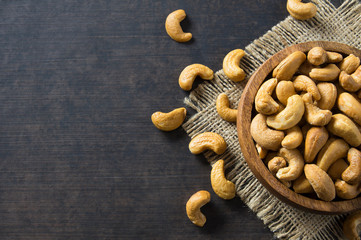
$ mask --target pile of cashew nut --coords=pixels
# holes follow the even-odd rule
[[[252,118],[250,130],[260,157],[273,175],[281,181],[284,185],[298,193],[316,196],[323,201],[332,201],[337,197],[341,199],[351,199],[357,197],[361,192],[361,98],[361,72],[360,59],[352,54],[345,56],[336,52],[329,52],[320,47],[315,47],[306,53],[299,51],[295,51],[284,59],[272,72],[272,78],[268,79],[262,83],[255,97],[255,107],[257,114]]]

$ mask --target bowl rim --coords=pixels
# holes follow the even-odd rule
[[[354,47],[342,43],[327,41],[310,41],[289,46],[278,52],[266,60],[252,75],[244,88],[238,105],[237,126],[237,133],[242,153],[249,167],[255,176],[268,191],[282,201],[294,207],[310,212],[322,214],[337,214],[346,213],[361,209],[361,196],[350,200],[344,200],[332,202],[328,202],[311,198],[297,193],[283,185],[281,182],[272,175],[258,155],[255,145],[250,133],[250,127],[252,111],[254,106],[254,101],[255,95],[260,85],[271,72],[278,64],[282,60],[291,53],[298,50],[303,52],[307,52],[312,48],[317,46],[322,47],[326,50],[338,52],[348,55],[351,53],[361,58],[361,51]]]

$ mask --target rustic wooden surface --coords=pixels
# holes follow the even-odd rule
[[[211,189],[209,177],[210,167],[203,157],[190,155],[187,147],[189,139],[182,128],[170,133],[159,132],[151,123],[150,116],[156,110],[166,111],[183,105],[183,98],[189,94],[178,87],[177,79],[180,72],[187,65],[197,62],[205,64],[215,70],[220,69],[223,57],[229,51],[236,48],[243,48],[287,16],[285,1],[273,0],[236,1],[226,0],[182,0],[164,1],[128,0],[116,1],[44,0],[32,1],[0,1],[1,72],[0,91],[0,172],[0,239],[241,239],[272,239],[272,234],[255,215],[238,198],[227,202],[216,197]],[[209,220],[204,228],[198,228],[189,222],[185,213],[185,204],[189,196],[200,189],[210,190],[213,201],[202,209]],[[188,16],[182,24],[185,30],[193,33],[193,41],[184,44],[176,43],[167,36],[164,27],[165,18],[170,12],[180,8],[185,9]]]

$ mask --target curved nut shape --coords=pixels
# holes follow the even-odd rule
[[[306,20],[311,18],[315,16],[317,12],[317,10],[316,6],[312,3],[302,3],[301,0],[288,0],[287,3],[287,9],[291,16],[299,20]]]
[[[225,178],[224,169],[224,161],[222,160],[218,160],[217,162],[213,164],[211,172],[211,184],[214,191],[220,198],[228,200],[234,198],[236,193],[235,184]]]
[[[279,155],[284,158],[287,162],[289,166],[279,169],[276,175],[277,178],[281,180],[291,181],[297,179],[302,173],[304,165],[304,161],[302,156],[298,149],[291,149],[281,148],[279,152]]]
[[[361,125],[361,103],[354,97],[349,93],[345,92],[344,92],[340,94],[337,101],[338,108],[344,113],[351,118],[357,123],[360,125]]]
[[[180,9],[175,11],[174,11],[167,16],[165,24],[166,31],[169,36],[174,40],[178,42],[185,42],[189,41],[192,37],[192,33],[184,33],[181,27],[180,23],[186,16],[186,14],[184,10]]]
[[[322,82],[318,84],[317,83],[317,87],[321,96],[321,99],[316,102],[316,104],[320,109],[327,110],[331,110],[333,107],[336,101],[337,97],[337,89],[335,85],[331,83],[326,82]]]
[[[212,80],[213,78],[213,72],[211,69],[204,65],[200,64],[193,64],[188,66],[181,72],[181,73],[179,77],[179,85],[182,89],[187,91],[191,90],[194,81],[197,76],[200,76],[202,79],[207,80]]]
[[[321,95],[314,81],[308,77],[304,75],[300,75],[296,77],[293,82],[295,90],[298,91],[303,91],[307,92],[311,94],[314,100],[319,100],[321,99]]]
[[[343,59],[339,66],[341,71],[345,71],[348,74],[352,74],[360,65],[360,59],[354,55],[352,54],[350,54],[350,55]]]
[[[205,132],[196,136],[190,141],[189,145],[189,149],[192,154],[199,154],[206,150],[211,150],[215,153],[219,155],[224,153],[227,147],[227,143],[225,141],[223,137],[216,133],[212,132]]]
[[[268,150],[262,147],[257,143],[256,146],[256,148],[260,158],[263,159],[267,156]]]
[[[206,221],[206,217],[204,215],[200,210],[200,208],[209,202],[210,202],[211,198],[209,191],[201,190],[194,194],[190,197],[186,204],[186,210],[188,218],[190,219],[192,223],[200,227],[203,227]]]
[[[321,47],[314,47],[308,52],[307,56],[307,60],[312,64],[317,66],[323,64],[327,61],[327,54],[325,50]]]
[[[290,81],[281,81],[277,84],[275,92],[278,99],[283,105],[287,105],[287,99],[291,96],[296,94],[294,86],[292,82]]]
[[[278,80],[280,81],[284,80],[289,81],[297,71],[301,64],[306,60],[306,56],[303,52],[299,51],[295,51],[278,64],[278,65],[273,71],[272,76]]]
[[[361,87],[361,82],[359,78],[354,78],[352,73],[352,75],[347,74],[345,71],[342,71],[339,76],[339,82],[342,88],[349,92],[354,92],[358,91]]]
[[[310,183],[307,179],[304,173],[302,175],[293,182],[293,188],[296,193],[313,193],[314,191]]]
[[[260,87],[256,95],[255,100],[255,107],[258,112],[266,115],[270,115],[275,113],[277,112],[279,108],[279,104],[273,99],[271,95],[272,95],[274,89],[277,85],[277,79],[273,78],[264,82]]]
[[[318,153],[321,149],[326,143],[329,135],[325,127],[311,127],[307,132],[305,139],[304,159],[306,163],[312,163]]]
[[[330,201],[334,199],[336,197],[336,193],[334,184],[332,180],[328,174],[323,170],[321,168],[314,164],[306,164],[304,168],[305,175],[307,179],[316,193],[318,197],[322,200],[326,201]]]
[[[170,131],[174,130],[180,126],[183,122],[186,116],[186,109],[182,107],[183,108],[178,108],[173,110],[173,111],[167,113],[159,112],[159,111],[152,114],[151,119],[154,125],[159,129],[163,131]]]
[[[347,169],[349,165],[342,159],[339,159],[331,165],[327,172],[329,176],[330,176],[333,181],[336,181],[337,179],[341,179],[341,176],[343,172]]]
[[[361,152],[355,148],[350,148],[348,152],[347,159],[350,165],[345,170],[342,174],[342,180],[346,181],[349,184],[356,184],[360,182],[361,178]]]
[[[309,75],[312,79],[320,81],[333,81],[337,79],[340,73],[340,69],[334,64],[328,64],[326,67],[322,68],[314,68],[310,71]]]
[[[225,93],[222,93],[218,95],[216,102],[216,108],[218,113],[221,117],[223,119],[229,122],[236,122],[237,118],[237,109],[232,109],[228,106],[230,105],[228,97]]]
[[[271,173],[275,176],[278,171],[279,170],[287,166],[287,164],[286,160],[282,157],[277,156],[275,157],[274,157],[270,160],[269,161],[267,165]]]
[[[305,110],[305,107],[301,97],[298,95],[294,95],[290,97],[289,97],[287,101],[287,105],[284,110],[283,110],[275,115],[274,115],[267,117],[267,125],[275,129],[280,130],[285,130],[290,128],[294,126],[301,120]]]
[[[312,125],[317,126],[323,126],[327,124],[328,124],[331,119],[332,115],[332,112],[328,110],[323,110],[319,108],[313,103],[312,99],[312,95],[308,93],[305,93],[302,98],[304,102],[305,108],[305,117],[307,122]]]
[[[330,63],[337,63],[342,61],[343,59],[343,58],[342,54],[335,52],[330,52],[328,51],[326,52],[327,56],[327,62]]]
[[[346,157],[347,153],[349,149],[349,145],[342,139],[338,139],[330,138],[323,147],[319,153],[317,157],[317,165],[323,170],[327,172],[330,166],[338,159]]]
[[[361,192],[361,187],[360,189],[361,184],[360,183],[358,184],[352,185],[345,182],[344,180],[339,179],[335,181],[336,194],[337,196],[343,199],[352,199],[358,196]]]
[[[331,119],[327,127],[328,131],[335,135],[340,137],[344,139],[346,142],[355,147],[360,145],[361,143],[361,134],[354,122],[349,118],[343,114],[334,114]]]
[[[303,139],[303,135],[301,130],[299,126],[296,125],[296,126],[286,130],[286,134],[284,139],[282,140],[281,145],[285,148],[290,149],[294,149],[301,145]]]
[[[359,210],[347,216],[343,224],[343,232],[347,239],[354,240],[360,240],[360,237],[358,232],[359,226],[361,223],[361,211]]]
[[[280,148],[281,144],[282,141],[284,137],[284,133],[281,131],[274,130],[269,128],[268,127],[266,123],[266,116],[262,114],[258,114],[252,119],[251,124],[251,134],[256,143],[257,143],[264,148],[267,149],[271,150],[276,151]]]
[[[245,79],[245,74],[244,70],[240,68],[239,64],[241,59],[245,54],[245,52],[241,49],[235,49],[228,53],[225,57],[223,61],[223,70],[227,77],[231,79],[231,80],[235,82],[239,82]]]

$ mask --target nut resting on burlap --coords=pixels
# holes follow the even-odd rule
[[[192,137],[203,132],[210,131],[218,133],[226,140],[228,147],[224,154],[219,156],[209,151],[204,154],[210,163],[223,159],[225,163],[225,169],[230,170],[226,178],[235,183],[237,194],[241,199],[264,223],[274,234],[276,238],[285,239],[338,239],[343,237],[342,226],[345,215],[322,215],[306,212],[292,207],[284,203],[269,193],[250,171],[241,151],[238,140],[236,124],[225,121],[218,114],[216,108],[216,99],[219,94],[225,92],[229,98],[231,103],[230,108],[236,108],[244,87],[250,77],[257,69],[263,63],[270,57],[284,48],[294,44],[310,41],[334,41],[344,43],[352,46],[361,49],[361,39],[358,34],[361,30],[361,3],[357,0],[345,0],[339,8],[335,8],[328,0],[314,0],[318,10],[315,17],[306,21],[299,21],[290,16],[275,26],[261,37],[245,47],[245,55],[242,59],[240,65],[246,74],[246,78],[243,82],[237,83],[232,81],[224,74],[223,70],[216,71],[214,80],[203,82],[183,101],[198,112],[182,125],[188,135]],[[243,46],[234,46],[238,49]]]

